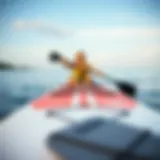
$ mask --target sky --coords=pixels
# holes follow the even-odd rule
[[[18,65],[27,65],[37,67],[50,67],[50,64],[47,59],[48,54],[53,50],[57,50],[70,58],[72,58],[74,54],[77,50],[84,50],[88,56],[91,63],[108,67],[152,67],[154,68],[159,66],[160,52],[160,0],[79,0],[75,1],[71,0],[30,0],[26,1],[18,0],[4,0],[0,2],[0,61],[8,61]]]

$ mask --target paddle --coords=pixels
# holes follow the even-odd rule
[[[132,84],[127,82],[121,81],[116,80],[108,76],[105,76],[106,79],[108,80],[108,79],[118,87],[120,91],[129,96],[134,97],[136,94],[136,86]]]
[[[57,51],[52,51],[49,56],[49,60],[53,62],[59,62],[61,60],[61,56],[59,52]]]
[[[134,97],[136,94],[136,86],[134,86],[134,85],[127,82],[122,81],[124,82],[122,82],[114,79],[109,76],[105,76],[104,78],[108,80],[109,79],[111,81],[118,87],[120,91],[129,96]],[[49,59],[54,62],[59,62],[61,60],[61,56],[59,52],[57,51],[52,51],[49,56]]]

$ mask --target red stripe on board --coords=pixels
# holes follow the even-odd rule
[[[90,106],[88,104],[88,94],[86,88],[82,87],[82,89],[81,87],[79,91],[80,93],[79,94],[80,106],[85,108],[86,107]]]
[[[53,109],[51,108],[55,109],[70,108],[72,104],[73,96],[75,90],[76,89],[72,87],[72,88],[68,86],[64,86],[64,87],[57,90],[52,93],[47,94],[32,102],[32,106],[36,109]]]
[[[93,84],[92,88],[91,86],[91,91],[93,95],[93,99],[94,98],[96,103],[98,107],[103,107],[120,108],[132,109],[133,108],[136,106],[136,101],[133,99],[124,95],[121,93],[113,92],[101,87],[102,86],[99,86],[95,84]]]

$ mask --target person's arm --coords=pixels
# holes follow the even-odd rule
[[[92,73],[98,76],[103,77],[105,76],[104,72],[99,69],[95,67],[90,65],[90,67],[89,65],[90,69],[91,73]]]
[[[74,65],[71,61],[64,57],[61,57],[61,61],[60,59],[61,64],[68,68],[73,68],[73,64]]]

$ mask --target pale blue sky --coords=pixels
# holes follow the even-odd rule
[[[46,56],[51,49],[58,49],[71,57],[74,52],[78,49],[81,48],[87,51],[90,56],[91,61],[94,63],[101,63],[111,66],[153,66],[156,62],[159,56],[160,50],[159,44],[160,40],[160,1],[156,0],[79,0],[75,1],[63,0],[47,0],[43,1],[37,0],[29,0],[27,1],[17,0],[7,4],[1,4],[0,13],[0,59],[18,63],[19,64],[24,64],[38,66],[47,66]],[[55,33],[55,29],[60,30],[70,31],[74,33],[67,36],[61,36]],[[19,23],[23,25],[22,29],[19,29]],[[41,32],[43,28],[45,28],[45,32]]]

